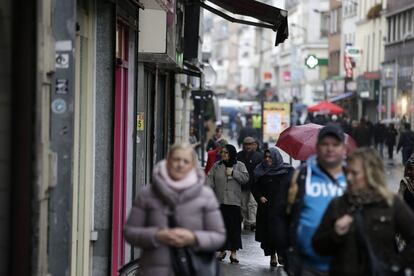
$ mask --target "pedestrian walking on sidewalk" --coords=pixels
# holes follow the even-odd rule
[[[207,183],[212,187],[217,197],[225,224],[227,235],[225,244],[221,249],[217,259],[222,260],[226,257],[226,251],[231,251],[230,260],[233,263],[239,263],[236,253],[238,250],[242,248],[241,233],[241,223],[242,221],[241,212],[242,186],[247,184],[249,180],[249,174],[244,164],[237,160],[237,153],[236,149],[233,145],[227,144],[221,151],[221,156],[222,160],[218,162],[213,166],[208,175],[208,179]]]
[[[356,128],[354,131],[352,136],[353,136],[357,143],[358,147],[372,146],[371,145],[371,136],[372,138],[371,130],[365,118],[361,118],[360,123]]]
[[[206,167],[205,165],[205,170],[206,176],[208,173],[215,163],[221,160],[221,155],[220,153],[223,148],[228,144],[228,141],[223,138],[222,138],[217,141],[216,142],[215,149],[213,150],[208,151],[207,158]]]
[[[191,145],[182,145],[178,144],[171,147],[168,153],[167,159],[160,162],[154,167],[152,185],[147,186],[143,191],[138,194],[124,228],[125,239],[132,245],[143,249],[140,258],[138,275],[174,276],[173,260],[170,254],[172,249],[186,247],[198,252],[214,252],[222,246],[225,240],[225,228],[216,198],[210,187],[205,186],[205,173],[199,169],[196,155]],[[172,228],[169,224],[169,216],[174,218],[176,226]]]
[[[402,162],[404,166],[411,155],[412,155],[414,147],[414,133],[411,129],[409,123],[405,123],[404,126],[404,131],[401,133],[397,148],[397,154],[400,149],[402,149]]]
[[[397,196],[387,189],[384,167],[381,159],[373,149],[367,148],[361,148],[352,153],[348,159],[347,175],[348,187],[344,195],[335,199],[331,202],[324,215],[321,223],[313,237],[313,244],[315,251],[324,256],[331,257],[331,264],[329,275],[342,276],[391,275],[405,275],[404,268],[414,268],[414,215],[407,205]],[[396,234],[400,234],[406,243],[406,247],[401,251],[397,249]]]
[[[379,153],[381,157],[384,157],[383,152],[384,144],[387,132],[387,128],[386,127],[383,123],[379,122],[377,122],[374,126],[374,144],[375,148]]]
[[[319,131],[316,149],[316,156],[312,156],[293,175],[288,194],[288,201],[287,212],[290,216],[289,227],[289,246],[285,268],[289,275],[300,276],[323,276],[328,274],[330,261],[329,257],[324,257],[318,254],[313,250],[311,242],[312,237],[318,226],[325,210],[332,199],[342,195],[346,186],[346,181],[343,167],[346,150],[344,132],[340,126],[333,124],[329,124]]]
[[[393,159],[393,155],[395,144],[396,146],[396,141],[398,133],[394,125],[392,123],[388,126],[385,138],[385,144],[387,145],[388,153],[388,158],[392,160]]]
[[[258,164],[262,161],[262,154],[254,149],[256,141],[253,137],[246,137],[243,142],[243,150],[238,153],[237,156],[238,161],[240,161],[244,163],[249,174],[249,181],[246,185],[242,186],[242,195],[241,208],[243,220],[243,226],[245,230],[254,230],[256,226],[256,216],[257,204],[251,192],[252,185],[254,180],[254,170]]]
[[[206,149],[207,152],[212,150],[216,149],[217,145],[217,143],[221,138],[222,140],[223,131],[223,127],[221,126],[217,126],[215,130],[215,133],[212,138],[210,138],[207,144]]]
[[[414,213],[414,153],[408,160],[406,163],[405,167],[404,176],[400,183],[399,192],[398,192],[400,195],[411,209]]]
[[[270,256],[270,265],[275,267],[279,264],[284,264],[285,254],[288,244],[288,222],[286,212],[287,197],[289,186],[294,170],[292,166],[283,162],[283,159],[279,151],[275,148],[270,148],[265,151],[263,161],[258,165],[254,171],[254,176],[256,180],[252,187],[252,192],[258,204],[256,223],[256,231],[255,235],[256,241],[261,242],[261,248],[263,249],[265,256]]]

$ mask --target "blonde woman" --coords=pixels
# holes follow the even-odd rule
[[[352,276],[381,275],[405,275],[403,269],[414,266],[414,215],[408,207],[400,198],[389,191],[386,186],[384,167],[382,161],[374,149],[368,148],[362,148],[353,152],[348,159],[347,175],[348,187],[344,195],[332,201],[326,211],[320,225],[313,238],[313,246],[316,252],[323,255],[332,257],[329,275],[341,276],[346,275]],[[399,233],[407,242],[405,249],[400,252],[398,251],[395,237]]]
[[[152,185],[146,187],[138,196],[134,204],[124,229],[125,239],[131,244],[142,249],[140,260],[140,267],[138,275],[171,276],[177,274],[174,270],[169,249],[186,247],[192,249],[196,252],[214,252],[220,248],[225,240],[225,228],[217,200],[211,188],[205,185],[205,173],[198,168],[196,155],[191,145],[185,144],[178,144],[171,147],[166,160],[159,162],[154,168]],[[169,219],[173,218],[175,226],[170,225]]]

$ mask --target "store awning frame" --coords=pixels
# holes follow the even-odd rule
[[[207,2],[203,0],[193,0],[188,2],[191,4],[197,5],[231,22],[270,29],[277,33],[276,36],[275,47],[282,43],[287,39],[289,34],[288,29],[288,11],[274,7],[258,1],[252,0],[207,0],[225,10],[237,15],[252,17],[260,21],[256,22],[236,18],[207,4]]]
[[[347,92],[330,98],[329,97],[328,101],[333,102],[345,99],[346,98],[352,97],[355,93],[353,92]]]

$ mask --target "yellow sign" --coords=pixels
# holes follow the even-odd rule
[[[264,102],[263,107],[263,138],[264,142],[275,143],[279,137],[280,133],[284,130],[290,126],[290,103],[276,102]]]
[[[143,131],[144,129],[144,112],[138,112],[137,117],[137,130],[139,131]]]

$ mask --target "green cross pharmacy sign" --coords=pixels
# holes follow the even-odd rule
[[[305,59],[305,65],[310,69],[314,69],[319,66],[323,65],[327,65],[328,63],[328,59],[320,58],[312,54],[310,55],[308,55]]]

